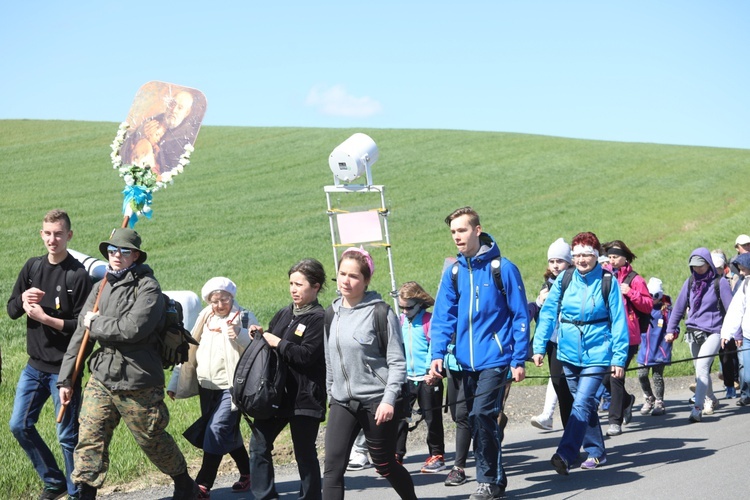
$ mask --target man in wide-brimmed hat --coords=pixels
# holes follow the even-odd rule
[[[80,416],[79,442],[75,450],[73,479],[79,486],[79,499],[95,498],[97,490],[104,482],[109,467],[108,446],[114,430],[121,418],[125,420],[137,443],[159,470],[173,477],[175,484],[174,499],[197,499],[198,487],[188,475],[185,459],[171,436],[165,429],[170,418],[164,399],[164,377],[158,340],[159,331],[164,322],[165,306],[160,287],[150,267],[145,264],[147,253],[141,249],[141,237],[133,229],[121,228],[113,231],[109,239],[99,245],[100,251],[108,260],[106,283],[90,294],[79,318],[78,326],[63,361],[59,377],[60,399],[64,404],[70,393],[70,381],[74,371],[75,361],[86,330],[90,331],[90,339],[99,343],[99,348],[92,354],[89,364],[91,376],[86,386]],[[99,292],[98,311],[94,311]]]

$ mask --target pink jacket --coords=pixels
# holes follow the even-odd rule
[[[640,275],[636,275],[632,280],[630,284],[630,289],[628,293],[623,295],[624,304],[626,309],[626,313],[629,333],[629,345],[639,345],[641,342],[641,335],[638,318],[636,314],[635,309],[647,314],[650,316],[653,306],[653,300],[648,290],[646,282]],[[616,278],[621,285],[632,270],[631,264],[627,264],[616,271]]]

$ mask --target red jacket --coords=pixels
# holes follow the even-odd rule
[[[629,345],[639,345],[641,342],[641,335],[638,318],[636,314],[635,309],[650,316],[653,306],[653,300],[648,290],[646,282],[640,275],[636,275],[632,280],[630,284],[630,289],[628,293],[623,295],[624,304],[626,309],[626,313],[629,333]],[[627,264],[615,272],[618,281],[621,285],[632,270],[631,264]]]

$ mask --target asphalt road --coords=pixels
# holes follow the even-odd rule
[[[702,423],[688,423],[690,392],[686,389],[667,393],[667,414],[661,417],[641,416],[637,411],[622,435],[606,439],[608,463],[598,469],[589,471],[575,469],[567,476],[557,475],[548,463],[561,437],[561,430],[544,432],[531,427],[527,421],[512,422],[507,429],[503,448],[504,464],[508,478],[507,498],[586,499],[608,500],[642,498],[654,499],[731,498],[744,498],[747,493],[746,473],[750,456],[750,407],[735,406],[736,399],[721,399],[722,405],[713,416],[704,416]],[[404,465],[411,472],[419,499],[466,499],[475,489],[473,459],[467,465],[468,482],[458,487],[444,487],[443,482],[448,470],[435,474],[423,474],[418,471],[427,455],[426,448],[414,448]],[[347,497],[359,500],[380,500],[397,498],[388,483],[371,468],[358,472],[349,472],[346,479]],[[277,469],[277,489],[282,499],[296,498],[299,484],[295,468],[285,467]],[[230,491],[235,475],[219,476],[211,494],[213,500],[245,500],[254,498],[251,493],[235,494]],[[126,493],[115,493],[101,497],[124,500],[171,498],[172,487],[160,487]],[[449,465],[454,447],[452,442],[447,442],[447,456]],[[559,420],[554,424],[560,430]],[[724,393],[716,392],[718,398]]]

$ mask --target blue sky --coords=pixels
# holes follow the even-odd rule
[[[577,138],[750,149],[750,2],[743,0],[691,1],[502,1],[340,1],[296,2],[90,1],[60,2],[46,0],[7,3],[0,18],[0,118],[58,119],[120,122],[124,120],[139,86],[154,79],[201,89],[209,101],[203,125],[450,129],[515,132]]]

